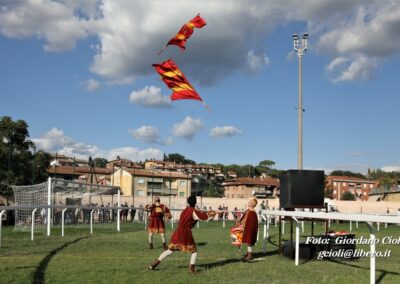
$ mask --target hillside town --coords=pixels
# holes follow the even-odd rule
[[[130,160],[121,158],[106,162],[105,167],[95,167],[86,160],[55,154],[47,171],[50,177],[84,183],[114,186],[120,187],[123,196],[136,196],[140,197],[157,195],[164,196],[187,197],[193,194],[200,196],[211,196],[228,198],[248,198],[253,196],[273,199],[279,197],[280,182],[278,177],[273,177],[264,173],[259,176],[238,177],[236,173],[231,171],[224,173],[220,167],[203,164],[179,164],[174,162],[157,160],[150,160],[143,162],[134,162]],[[386,201],[400,201],[400,186],[385,187],[380,184],[380,180],[373,180],[350,176],[327,175],[325,179],[325,196],[335,200]]]

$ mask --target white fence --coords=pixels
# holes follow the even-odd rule
[[[263,210],[262,213],[263,218],[267,221],[264,227],[264,238],[268,235],[268,219],[275,216],[289,217],[296,222],[295,241],[295,266],[299,265],[300,224],[302,224],[301,220],[304,218],[319,220],[341,220],[350,222],[350,230],[352,230],[352,221],[359,222],[365,222],[369,228],[370,236],[370,282],[371,284],[375,283],[375,250],[376,230],[373,223],[379,224],[382,223],[386,224],[391,223],[396,224],[400,224],[400,216],[371,214],[349,213],[337,213],[315,212],[294,211],[272,210]],[[266,243],[264,239],[264,250]]]

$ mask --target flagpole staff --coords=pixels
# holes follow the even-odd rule
[[[304,110],[302,104],[302,58],[305,53],[307,49],[307,45],[308,33],[304,33],[300,43],[298,34],[293,34],[294,51],[297,53],[299,60],[299,65],[298,67],[299,71],[298,94],[298,109],[297,107],[298,115],[298,169],[303,169],[303,114]]]
[[[210,114],[212,113],[211,109],[203,100],[202,102],[203,104],[207,110]]]

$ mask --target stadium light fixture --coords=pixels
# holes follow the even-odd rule
[[[297,107],[298,113],[298,169],[303,169],[303,129],[302,131],[303,125],[303,112],[304,110],[302,104],[302,58],[305,53],[307,49],[308,33],[304,33],[300,42],[298,34],[293,34],[293,44],[295,53],[298,55],[299,61],[299,68],[298,66],[299,71],[298,94],[299,99],[298,100],[298,109]]]

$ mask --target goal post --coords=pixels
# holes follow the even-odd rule
[[[15,202],[15,206],[42,206],[48,204],[48,181],[40,184],[25,186],[11,186],[14,192]],[[20,209],[15,211],[15,224],[14,231],[30,231],[31,229],[32,222],[36,223],[35,230],[38,231],[43,230],[48,222],[46,216],[48,211],[42,209],[34,211],[34,209]]]
[[[45,231],[48,237],[50,236],[52,227],[61,226],[62,222],[66,225],[73,225],[78,227],[85,226],[89,226],[91,213],[89,209],[80,207],[97,207],[92,214],[93,218],[92,222],[94,226],[107,228],[115,226],[118,231],[120,230],[120,209],[112,208],[120,205],[120,191],[119,187],[111,186],[90,184],[74,181],[53,178],[49,178],[47,182],[35,185],[23,186],[12,186],[14,193],[15,201],[15,205],[22,208],[15,211],[15,231],[31,231],[32,220],[35,224],[35,231]],[[32,216],[33,209],[22,209],[23,206],[38,206],[38,208]],[[63,212],[62,206],[75,205],[76,209],[71,206]],[[50,208],[47,206],[55,206],[55,208]]]
[[[47,211],[47,236],[50,236],[51,232],[51,223],[52,217],[51,219],[52,213],[52,212],[51,208],[48,208]],[[51,202],[51,196],[52,192],[51,188],[52,182],[51,177],[48,178],[48,182],[47,186],[48,188],[47,201],[47,205],[52,205]]]

